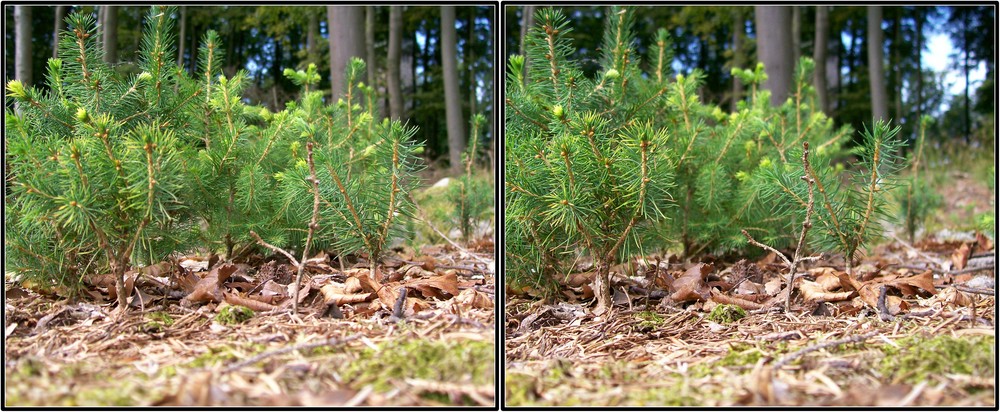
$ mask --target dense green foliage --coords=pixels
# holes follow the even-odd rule
[[[356,58],[347,69],[347,87],[337,104],[323,105],[322,93],[315,89],[320,77],[314,64],[303,70],[285,70],[285,75],[302,89],[301,98],[277,113],[243,103],[242,93],[248,78],[243,70],[228,78],[222,72],[224,51],[215,31],[206,33],[200,52],[198,74],[189,78],[169,57],[173,52],[171,8],[151,8],[137,75],[122,75],[108,68],[94,43],[95,23],[89,14],[74,13],[60,47],[60,59],[50,59],[46,93],[14,81],[7,84],[8,95],[17,102],[22,112],[7,111],[5,129],[9,142],[10,191],[6,197],[8,265],[15,271],[46,285],[78,286],[86,276],[110,270],[123,290],[122,274],[132,266],[156,263],[173,253],[200,247],[223,252],[230,261],[258,248],[248,233],[257,231],[268,243],[301,252],[313,212],[313,174],[307,164],[306,146],[315,146],[315,165],[321,203],[315,237],[320,249],[333,245],[339,253],[365,252],[375,263],[393,239],[404,235],[414,207],[409,194],[418,182],[414,176],[422,167],[418,154],[423,148],[413,140],[414,128],[386,119],[380,122],[370,87],[363,85],[364,62]]]
[[[850,127],[834,128],[831,120],[815,109],[811,59],[803,58],[797,68],[792,96],[779,107],[770,106],[770,91],[759,89],[767,76],[761,64],[750,70],[735,68],[731,70],[749,89],[732,114],[698,98],[704,76],[700,70],[674,77],[659,56],[669,56],[669,38],[663,30],[650,42],[660,48],[646,53],[658,63],[645,65],[653,70],[643,72],[634,45],[631,11],[613,7],[605,28],[601,67],[595,79],[584,76],[571,56],[574,49],[566,36],[572,29],[558,10],[540,9],[526,41],[527,56],[511,56],[507,92],[506,203],[506,265],[513,284],[543,284],[576,265],[575,251],[585,251],[593,260],[598,275],[595,290],[602,308],[601,288],[611,264],[640,252],[679,247],[686,255],[740,251],[748,246],[740,230],[779,248],[793,244],[806,209],[800,147],[807,142],[814,149],[816,177],[823,186],[816,216],[824,227],[811,238],[817,248],[843,251],[848,257],[879,233],[892,176],[899,168],[897,130],[877,122],[857,151],[864,163],[852,173],[853,180],[841,184],[843,166],[835,162],[847,154],[841,147],[852,135]],[[525,61],[530,62],[527,76],[522,75]]]

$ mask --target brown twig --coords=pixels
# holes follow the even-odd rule
[[[785,305],[785,311],[789,312],[792,299],[791,295],[794,289],[794,283],[797,267],[802,261],[815,259],[812,257],[802,257],[806,235],[812,226],[811,219],[814,209],[814,189],[815,181],[808,158],[809,150],[809,146],[808,142],[803,142],[803,152],[802,156],[804,175],[800,178],[807,183],[808,191],[808,198],[806,206],[806,214],[802,224],[802,228],[797,246],[792,261],[775,249],[756,241],[745,229],[741,231],[751,244],[773,252],[778,256],[789,266],[788,285],[788,290]]]
[[[258,244],[274,251],[282,254],[287,257],[294,266],[299,267],[300,265],[298,261],[288,252],[280,248],[270,244],[262,240],[262,239],[256,232],[251,230],[250,235],[255,239]]]
[[[306,146],[307,150],[307,160],[310,171],[310,177],[313,187],[313,211],[307,234],[307,238],[303,248],[302,262],[307,261],[309,249],[314,233],[318,226],[319,202],[319,192],[318,183],[313,156],[313,142],[308,142]],[[297,271],[295,279],[295,288],[293,294],[293,313],[297,313],[298,300],[301,283],[301,279],[305,265],[302,264],[297,266]]]
[[[291,352],[326,346],[335,346],[350,342],[362,338],[361,334],[356,334],[342,339],[332,338],[318,342],[308,343],[290,346],[274,350],[261,353],[249,359],[231,365],[222,370],[221,374],[226,374],[256,363],[266,358]]]
[[[867,333],[833,341],[826,342],[801,349],[780,359],[773,367],[776,370],[808,353],[827,348],[838,346],[844,344],[862,342],[875,335],[879,332],[877,331],[872,331]]]

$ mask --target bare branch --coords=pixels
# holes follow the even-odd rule
[[[288,252],[282,249],[268,243],[262,240],[260,236],[255,232],[251,230],[250,234],[256,241],[260,245],[272,250],[272,251],[280,253],[287,257],[294,266],[299,267],[300,265],[298,261]]]

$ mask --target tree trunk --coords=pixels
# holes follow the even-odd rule
[[[375,79],[376,75],[375,40],[375,25],[374,20],[375,10],[374,6],[365,6],[365,38],[367,77],[368,85],[374,89],[376,88],[376,83]]]
[[[496,169],[495,158],[497,154],[497,143],[496,122],[499,112],[497,108],[496,89],[496,77],[495,70],[490,70],[490,87],[488,91],[487,103],[491,108],[489,135],[492,143],[492,149],[490,153],[490,166],[491,178],[495,180],[495,171]],[[490,37],[489,43],[491,52],[491,67],[496,69],[496,57],[495,42],[497,37]],[[494,16],[492,12],[487,15],[487,32],[494,33]]]
[[[16,41],[15,52],[15,78],[23,83],[27,87],[31,86],[33,82],[32,75],[32,12],[31,6],[14,6],[15,32]]]
[[[345,70],[352,57],[360,57],[365,55],[364,28],[364,9],[360,6],[327,6],[329,25],[329,30],[331,73],[331,87],[333,91],[334,100],[346,90],[345,75]]]
[[[306,40],[307,56],[307,62],[316,64],[318,65],[319,61],[318,44],[317,39],[319,36],[319,13],[310,13],[309,16]]]
[[[819,4],[816,8],[815,26],[816,28],[813,59],[815,63],[814,80],[814,86],[816,91],[817,109],[825,114],[829,114],[827,99],[827,80],[826,65],[828,45],[829,18],[827,6]]]
[[[792,43],[793,65],[797,65],[801,54],[801,41],[802,23],[801,6],[790,6],[792,9]]]
[[[883,63],[884,54],[883,49],[883,32],[881,27],[882,17],[882,10],[881,6],[868,6],[867,11],[868,23],[867,21],[868,35],[868,61],[872,110],[874,120],[888,120],[888,110],[887,93],[885,85]]]
[[[902,77],[903,77],[900,52],[902,39],[901,34],[902,10],[898,9],[894,11],[894,30],[893,39],[892,60],[893,62],[890,68],[893,78],[893,87],[892,87],[894,102],[894,107],[893,114],[898,123],[903,118],[902,99]]]
[[[177,42],[178,46],[177,66],[183,67],[185,48],[185,43],[187,24],[187,17],[186,6],[179,6],[180,20],[180,33]]]
[[[450,167],[452,175],[460,175],[462,170],[461,155],[465,148],[465,125],[463,121],[457,67],[457,51],[455,25],[455,6],[440,6],[441,14],[441,54],[445,95],[446,117]]]
[[[63,5],[56,6],[54,23],[53,42],[52,44],[53,52],[52,58],[58,58],[58,49],[60,34],[65,30],[65,20],[66,12],[68,7]]]
[[[118,11],[118,6],[103,6],[104,12],[103,43],[104,47],[104,62],[111,64],[118,63],[118,37],[117,33]]]
[[[765,82],[764,87],[771,91],[771,106],[779,106],[786,100],[790,92],[794,66],[792,50],[791,21],[792,14],[790,6],[755,6],[755,21],[757,32],[757,39],[758,59],[764,63],[768,78]]]
[[[743,15],[738,9],[734,8],[733,15],[734,19],[733,24],[733,59],[732,68],[743,68],[744,62],[742,48],[742,44],[745,27]],[[743,86],[738,76],[732,76],[733,85],[732,94],[731,109],[734,113],[737,109],[737,105],[742,97],[742,90]]]
[[[522,56],[526,56],[526,45],[525,43],[528,31],[534,24],[533,16],[535,11],[535,6],[523,6],[522,11],[522,21],[520,35],[519,54]],[[527,78],[529,59],[525,58],[523,66],[524,70],[524,78]]]
[[[601,315],[610,311],[613,305],[610,281],[610,265],[599,258],[595,257],[595,280],[592,288],[597,301],[597,305],[594,310],[594,314]]]
[[[400,72],[400,64],[402,36],[402,17],[401,6],[390,6],[389,15],[389,33],[387,59],[387,93],[389,97],[389,118],[403,119],[403,105]]]
[[[475,40],[475,20],[477,13],[476,7],[469,7],[468,23],[467,22],[468,30],[467,37],[464,48],[466,52],[463,62],[465,63],[467,75],[468,83],[467,82],[469,97],[469,118],[477,113],[477,102],[476,95],[477,83],[475,78],[474,63],[476,58],[473,44]]]
[[[922,8],[918,6],[915,9],[916,47],[917,55],[916,59],[917,65],[916,94],[916,103],[917,123],[919,126],[923,113],[923,81],[922,60],[923,38],[923,32],[922,21],[923,17]]]
[[[969,49],[970,38],[970,31],[969,26],[971,22],[969,20],[969,13],[964,13],[963,43],[964,65],[964,76],[965,80],[964,95],[965,104],[964,109],[964,124],[965,140],[966,144],[970,143],[971,126],[970,117],[970,108],[971,104],[969,96],[969,76],[971,68],[970,66],[969,59],[971,52]]]

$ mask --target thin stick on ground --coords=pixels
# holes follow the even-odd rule
[[[295,345],[261,353],[251,358],[231,365],[222,370],[223,374],[235,371],[247,366],[252,365],[266,358],[296,351],[328,346],[335,346],[347,343],[362,338],[361,334],[357,334],[344,338],[332,338],[318,342],[314,342]]]
[[[872,331],[867,333],[833,341],[826,342],[801,349],[782,358],[778,362],[774,364],[773,368],[776,370],[808,353],[827,348],[838,346],[844,344],[862,342],[875,335],[879,332],[877,331]]]
[[[755,240],[746,230],[742,230],[743,235],[746,236],[749,242],[754,245],[773,252],[778,256],[789,266],[788,287],[788,291],[785,303],[785,311],[789,312],[792,299],[791,295],[794,289],[794,282],[798,266],[802,261],[815,259],[815,257],[802,257],[807,233],[812,226],[811,219],[814,209],[814,189],[815,181],[811,176],[813,175],[808,158],[809,150],[809,146],[808,142],[803,142],[803,151],[802,158],[805,175],[800,178],[807,183],[808,191],[808,197],[805,217],[802,223],[802,228],[796,249],[792,260],[791,261],[781,253],[769,246],[763,244]]]
[[[418,206],[416,206],[416,202],[411,199],[417,210],[419,215],[415,218],[425,224],[441,237],[454,247],[463,253],[472,257],[485,265],[489,266],[491,262],[481,258],[472,253],[449,238],[426,219],[423,210]]]
[[[301,261],[297,260],[288,252],[278,247],[265,242],[256,232],[250,231],[251,236],[255,239],[257,243],[271,250],[282,254],[287,257],[297,270],[294,282],[295,286],[292,297],[293,313],[297,313],[299,293],[301,286],[301,280],[304,270],[314,232],[318,227],[319,197],[318,180],[316,177],[315,167],[313,159],[313,142],[307,143],[307,159],[310,170],[310,175],[309,180],[312,184],[313,188],[313,213],[308,228],[306,241],[304,245]]]
[[[301,260],[302,264],[298,265],[297,272],[295,279],[295,289],[293,293],[293,312],[297,314],[297,309],[301,280],[305,265],[304,264],[308,257],[309,248],[315,231],[318,227],[319,202],[320,204],[318,182],[316,175],[315,165],[313,159],[313,142],[308,142],[306,146],[307,150],[307,160],[310,171],[310,178],[313,188],[313,211],[310,223],[308,229],[306,241],[303,248],[302,258]]]

